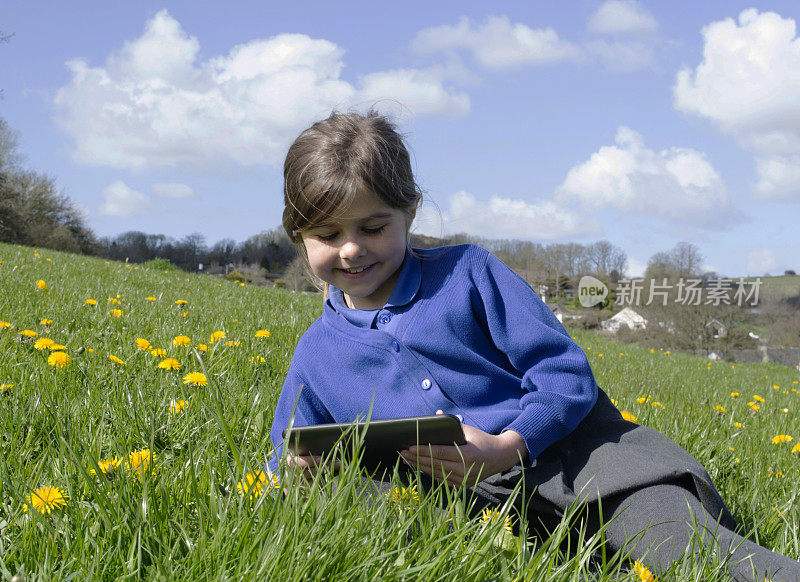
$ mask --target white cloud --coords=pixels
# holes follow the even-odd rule
[[[344,51],[334,43],[300,34],[283,34],[238,45],[227,54],[199,62],[200,43],[196,38],[189,36],[165,9],[148,21],[141,37],[126,43],[117,53],[110,55],[103,66],[93,67],[84,59],[69,60],[70,81],[58,90],[55,99],[57,122],[75,142],[74,159],[86,164],[135,169],[151,166],[204,165],[228,162],[238,165],[277,163],[294,137],[311,122],[327,115],[332,108],[347,109],[355,105],[365,106],[378,97],[398,100],[411,115],[464,115],[470,110],[468,96],[445,87],[437,69],[376,72],[365,76],[358,86],[341,79]]]
[[[373,103],[384,99],[397,100],[412,116],[429,115],[440,115],[446,117],[460,117],[469,111],[470,104],[468,96],[462,93],[448,93],[434,69],[426,70],[404,69],[367,74],[361,80],[361,98]]]
[[[748,253],[747,270],[748,273],[758,275],[764,274],[775,270],[778,266],[778,262],[774,253],[768,249],[760,249]]]
[[[155,183],[151,185],[154,192],[164,197],[169,198],[187,199],[190,198],[199,198],[199,197],[190,186],[180,183]]]
[[[742,146],[755,154],[758,179],[755,192],[761,196],[800,199],[800,104],[800,41],[797,37],[795,21],[770,12],[760,13],[753,8],[740,13],[737,21],[728,19],[711,23],[703,29],[704,45],[702,62],[694,69],[684,68],[677,75],[673,91],[675,108],[709,119],[723,131],[735,137]]]
[[[462,17],[455,25],[444,25],[427,28],[417,33],[411,45],[413,50],[423,54],[468,51],[480,65],[490,69],[507,69],[530,65],[548,64],[576,58],[580,56],[580,49],[572,43],[562,40],[552,28],[544,28],[534,29],[522,23],[512,23],[506,16],[490,16],[481,24],[476,24],[466,17]]]
[[[721,178],[703,153],[692,149],[675,147],[656,152],[645,147],[642,135],[622,125],[617,132],[614,145],[602,147],[585,162],[572,168],[563,183],[557,190],[556,202],[577,202],[591,210],[614,208],[627,213],[656,215],[664,218],[701,224],[709,223],[730,211],[726,190]]]
[[[626,73],[650,67],[654,63],[656,43],[651,39],[628,38],[615,40],[599,39],[592,39],[583,44],[588,55],[602,63],[612,71]]]
[[[636,4],[628,2],[609,2],[610,5],[621,5],[615,9],[622,14],[615,28],[610,23],[614,6],[597,12],[603,16],[596,26],[589,22],[597,31],[616,35],[611,38],[589,38],[576,43],[562,39],[553,28],[532,28],[524,23],[512,22],[507,16],[490,16],[482,23],[475,23],[465,16],[455,23],[427,28],[417,33],[410,47],[418,53],[450,56],[450,69],[446,73],[458,73],[460,65],[459,55],[466,53],[481,67],[494,70],[518,69],[527,66],[543,66],[567,62],[584,63],[599,62],[613,71],[628,72],[650,66],[654,59],[654,49],[658,43],[654,35],[642,33],[655,31],[657,24],[653,18]]]
[[[638,2],[634,0],[606,0],[590,18],[586,28],[593,32],[603,34],[644,34],[653,32],[659,27],[656,19]]]
[[[129,187],[122,181],[118,180],[107,186],[102,192],[104,202],[99,209],[100,214],[116,216],[128,216],[146,213],[151,206],[147,198],[137,191]]]
[[[646,271],[647,265],[647,261],[643,261],[638,259],[634,257],[627,257],[627,267],[625,273],[626,276],[630,278],[643,278]]]
[[[415,231],[434,236],[440,236],[462,232],[489,238],[556,239],[590,235],[600,233],[599,225],[594,221],[588,221],[570,211],[551,201],[536,203],[530,203],[523,200],[492,196],[488,203],[479,201],[471,193],[460,191],[449,196],[447,208],[441,208],[441,214],[424,204],[420,210],[414,223]]]

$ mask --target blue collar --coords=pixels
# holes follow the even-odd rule
[[[419,257],[407,251],[399,274],[391,295],[384,308],[400,307],[411,302],[418,292],[421,281],[421,266]],[[352,309],[346,306],[342,291],[334,286],[330,286],[328,303],[334,311],[358,327],[363,327],[367,328],[374,327],[374,321],[380,309],[372,310],[366,310]]]

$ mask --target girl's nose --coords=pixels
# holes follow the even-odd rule
[[[339,252],[340,258],[350,260],[356,259],[365,254],[365,248],[357,238],[351,237],[344,242],[340,248]]]

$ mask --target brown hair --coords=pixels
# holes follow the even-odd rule
[[[402,137],[390,120],[371,109],[367,114],[333,112],[328,118],[317,122],[301,133],[288,150],[284,165],[284,198],[283,227],[294,244],[302,244],[301,231],[346,211],[359,189],[367,189],[373,192],[388,206],[402,210],[412,216],[421,198],[421,190],[414,179],[409,154]]]

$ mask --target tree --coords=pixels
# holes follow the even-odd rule
[[[58,190],[55,179],[47,175],[30,170],[21,167],[21,156],[18,151],[18,134],[0,117],[0,241],[46,247],[58,250],[96,254],[100,249],[92,231],[85,225],[85,216],[64,193]]]
[[[665,278],[673,280],[681,278],[700,278],[701,265],[704,259],[697,246],[691,243],[679,242],[674,248],[666,252],[662,251],[654,254],[648,262],[645,277],[660,280]]]
[[[1,29],[0,32],[0,44],[10,41],[10,39],[14,36],[13,32],[12,34],[5,34]],[[3,90],[4,89],[0,88],[0,100],[3,96]]]

